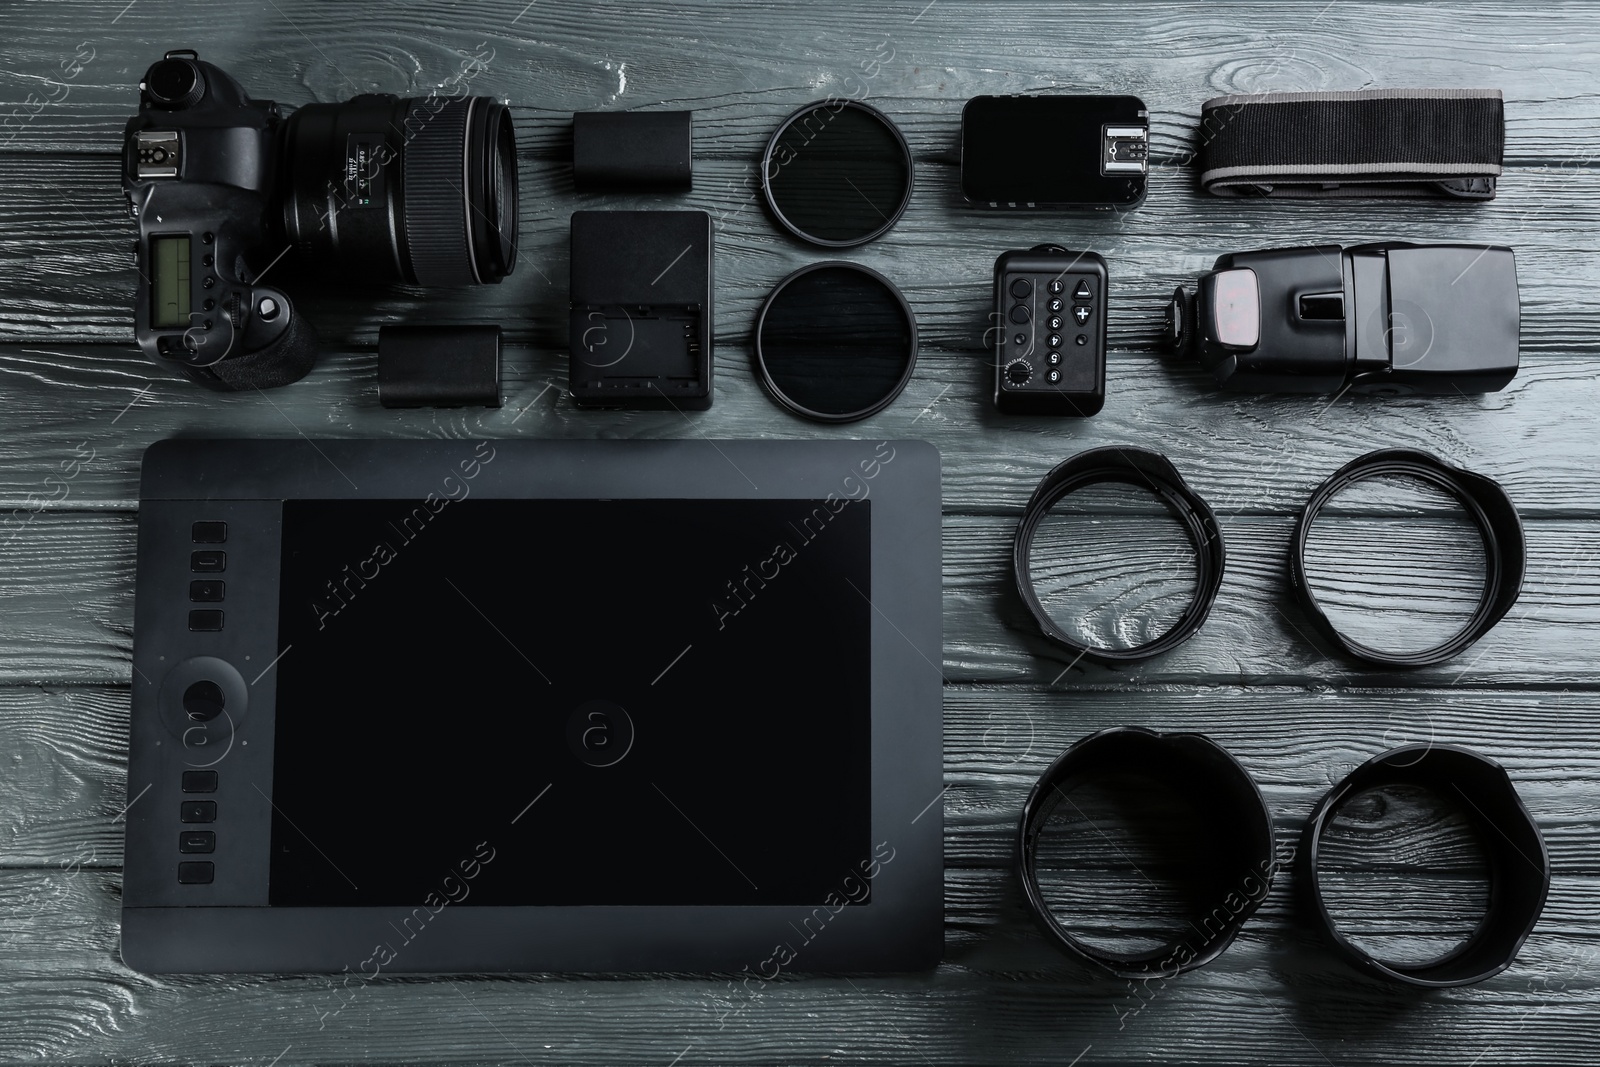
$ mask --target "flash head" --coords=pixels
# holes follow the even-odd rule
[[[1343,248],[1331,245],[1223,254],[1190,292],[1180,285],[1167,308],[1167,342],[1174,352],[1200,360],[1223,389],[1252,392],[1336,393],[1344,390],[1383,395],[1482,393],[1500,390],[1513,378],[1518,368],[1520,315],[1514,255],[1509,247],[1480,245],[1420,245],[1386,242]]]

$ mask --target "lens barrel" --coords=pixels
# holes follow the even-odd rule
[[[282,149],[282,218],[286,238],[313,260],[374,282],[400,281],[425,286],[455,286],[500,281],[513,270],[516,251],[518,191],[514,132],[508,107],[488,96],[403,98],[367,94],[342,103],[305,105],[285,122]]]

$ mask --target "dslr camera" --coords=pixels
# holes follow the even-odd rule
[[[1513,379],[1519,364],[1520,308],[1514,253],[1502,246],[1386,242],[1343,248],[1333,245],[1234,253],[1221,256],[1191,294],[1180,285],[1168,306],[1168,344],[1178,353],[1199,359],[1223,389],[1254,392],[1338,393],[1345,390],[1385,396],[1497,392]]]
[[[238,82],[191,50],[175,50],[150,67],[140,85],[140,107],[125,131],[123,186],[138,227],[135,325],[138,344],[147,356],[214,390],[229,391],[285,385],[305,376],[316,359],[316,331],[299,317],[286,293],[264,279],[290,249],[319,267],[367,282],[449,286],[501,281],[515,266],[517,181],[514,132],[507,105],[485,96],[439,95],[413,99],[373,93],[339,103],[303,105],[285,119],[275,102],[250,99]]]

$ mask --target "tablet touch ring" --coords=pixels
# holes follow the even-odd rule
[[[249,708],[249,688],[241,674],[227,661],[210,655],[187,658],[174,665],[162,680],[158,700],[161,719],[169,733],[181,743],[191,765],[208,764],[224,753],[232,741],[234,732],[245,721]]]

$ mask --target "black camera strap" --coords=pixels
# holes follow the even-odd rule
[[[1464,651],[1496,624],[1516,602],[1524,575],[1526,548],[1522,524],[1514,505],[1502,487],[1486,476],[1457,467],[1422,451],[1407,449],[1381,449],[1359,457],[1337,470],[1313,493],[1298,520],[1290,541],[1290,583],[1321,633],[1345,653],[1372,664],[1395,667],[1422,667],[1442,662]],[[1305,557],[1310,531],[1320,511],[1334,496],[1358,481],[1397,477],[1409,478],[1440,489],[1455,499],[1470,515],[1482,536],[1486,569],[1482,594],[1474,613],[1454,636],[1431,648],[1413,652],[1386,651],[1358,642],[1340,632],[1324,612],[1308,582]]]
[[[1499,89],[1385,89],[1347,92],[1267,93],[1218,97],[1203,103],[1200,138],[1202,188],[1215,195],[1305,198],[1371,196],[1488,200],[1494,197],[1504,149],[1503,99]]]

